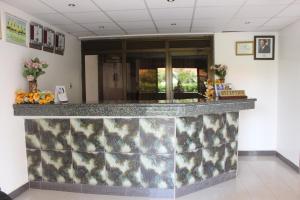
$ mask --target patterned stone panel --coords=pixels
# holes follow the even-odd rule
[[[27,150],[27,155],[28,167],[28,171],[29,181],[42,181],[42,171],[41,156],[41,152],[40,150],[28,149]]]
[[[237,140],[238,130],[239,116],[239,112],[229,112],[231,113],[226,113],[226,131],[225,138],[226,142],[232,142]]]
[[[175,149],[174,145],[175,143],[175,130],[174,119],[168,119],[152,118],[150,119],[146,118],[144,119],[140,119],[140,131],[141,143],[140,147],[142,153],[159,154],[164,154],[173,153]]]
[[[217,176],[225,171],[225,162],[226,158],[225,151],[225,144],[215,147],[203,148],[202,150],[203,168],[202,175],[202,179],[205,179]]]
[[[223,114],[214,114],[204,115],[203,117],[204,129],[203,134],[200,135],[200,141],[203,147],[210,147],[219,145],[225,143],[226,127],[226,115],[225,113]]]
[[[139,128],[138,119],[104,119],[104,131],[106,142],[105,148],[106,152],[111,152],[132,153],[138,153],[139,151]]]
[[[25,121],[26,143],[26,147],[30,149],[40,149],[40,137],[38,124],[38,120],[30,119],[26,119]]]
[[[170,189],[174,188],[174,155],[141,155],[140,157],[141,167],[142,179],[143,187],[148,188],[157,188],[166,189],[166,188]]]
[[[200,149],[194,152],[190,152],[178,154],[176,156],[176,187],[179,188],[183,186],[192,184],[198,181],[201,181],[203,177],[202,176],[203,172],[202,157],[202,150]]]
[[[107,178],[106,181],[109,186],[113,186],[134,187],[141,187],[141,173],[139,161],[139,155],[137,154],[129,154],[109,153],[105,153],[106,165]]]
[[[72,155],[71,151],[42,151],[42,163],[43,177],[43,181],[49,182],[68,183],[74,183],[73,179],[74,175],[72,164]]]
[[[105,157],[104,153],[88,153],[76,152],[72,152],[73,161],[74,175],[74,179],[75,183],[81,184],[98,185],[106,185],[105,161]]]
[[[225,154],[226,158],[225,163],[225,170],[226,172],[231,171],[237,170],[237,164],[238,160],[237,151],[238,147],[237,142],[226,143]]]
[[[203,135],[203,116],[199,116],[197,117],[186,117],[176,118],[176,139],[177,143],[176,150],[179,153],[186,152],[190,152],[195,150],[201,147],[200,139],[200,135]]]
[[[103,130],[103,119],[70,119],[71,129],[71,137],[72,149],[76,151],[87,152],[94,152],[103,151],[104,149],[104,144],[105,140]]]
[[[43,150],[71,150],[70,141],[70,120],[68,119],[43,119],[39,120],[40,133],[41,137],[41,146]]]

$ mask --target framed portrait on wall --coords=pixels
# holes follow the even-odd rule
[[[253,41],[237,41],[236,44],[236,54],[237,56],[252,55],[254,54],[254,48]]]
[[[61,33],[57,32],[56,31],[55,38],[55,53],[61,55],[65,54],[64,53],[65,47],[65,35]]]
[[[54,51],[54,46],[55,32],[51,29],[48,28],[44,28],[43,33],[43,50],[49,52],[53,53]]]
[[[255,36],[254,39],[255,44],[255,48],[254,59],[257,60],[274,60],[275,50],[275,36]]]
[[[30,25],[30,41],[29,45],[31,49],[32,48],[42,50],[43,42],[43,26],[34,22],[31,22]]]

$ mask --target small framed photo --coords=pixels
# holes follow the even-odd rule
[[[274,60],[275,50],[275,36],[255,36],[254,38],[255,44],[255,48],[254,59],[259,60]]]
[[[236,44],[236,54],[237,56],[252,55],[254,54],[254,45],[253,41],[237,41]]]
[[[68,98],[65,86],[56,86],[55,89],[55,100],[54,100],[56,104],[63,103],[68,103]]]
[[[39,24],[32,22],[30,24],[30,41],[29,45],[31,49],[32,48],[42,50],[43,42],[43,26]]]
[[[65,47],[65,35],[61,33],[57,32],[56,31],[55,38],[55,53],[61,55],[65,54],[64,53]]]
[[[53,53],[54,51],[54,45],[55,33],[52,29],[46,28],[44,28],[43,35],[43,50],[49,52]]]

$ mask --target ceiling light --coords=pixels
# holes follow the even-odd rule
[[[176,26],[178,24],[174,23],[169,24],[172,26]]]
[[[73,3],[69,3],[68,6],[71,7],[75,7],[77,5]]]
[[[167,0],[167,2],[174,2],[176,0]]]
[[[245,21],[246,26],[247,25],[251,23],[250,21]]]
[[[104,29],[104,26],[99,26],[99,29]]]

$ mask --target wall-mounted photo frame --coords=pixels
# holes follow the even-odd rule
[[[61,33],[57,32],[55,34],[55,53],[61,55],[65,54],[64,53],[65,47],[65,35]]]
[[[238,56],[242,56],[253,55],[254,53],[254,42],[252,41],[238,41],[237,40],[235,49],[236,51],[236,55]]]
[[[5,16],[6,18],[6,25],[5,23],[6,29],[6,41],[12,43],[23,46],[26,46],[26,41],[27,35],[26,26],[27,22],[24,20],[12,15],[8,13],[7,12]]]
[[[254,36],[255,48],[254,59],[257,60],[274,60],[275,50],[275,36],[269,36],[263,35],[265,36]]]
[[[44,27],[43,34],[43,50],[49,52],[53,53],[54,51],[54,46],[55,32],[51,29],[46,27],[45,29]]]
[[[30,38],[29,47],[32,48],[42,50],[43,44],[43,26],[34,22],[31,22],[30,25]]]

